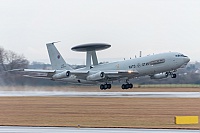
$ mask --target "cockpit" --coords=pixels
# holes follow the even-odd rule
[[[188,57],[182,54],[178,54],[174,56],[177,57]]]
[[[178,60],[183,60],[183,62],[187,64],[190,60],[188,57],[188,56],[185,55],[180,53],[176,53],[178,54],[175,54],[175,58],[180,59]]]

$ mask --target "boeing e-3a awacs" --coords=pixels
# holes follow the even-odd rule
[[[172,78],[176,78],[176,70],[181,67],[187,64],[191,60],[186,56],[177,52],[171,52],[152,55],[147,56],[133,59],[113,62],[111,63],[99,64],[97,58],[96,51],[105,49],[111,47],[111,45],[102,43],[96,43],[84,44],[73,47],[72,50],[82,52],[86,52],[86,67],[78,69],[74,69],[67,64],[53,43],[48,43],[47,46],[48,52],[52,67],[52,70],[47,70],[27,69],[23,69],[23,71],[30,72],[46,73],[45,77],[41,76],[44,78],[49,78],[53,80],[60,80],[72,83],[83,84],[99,84],[101,89],[110,89],[112,81],[120,80],[125,82],[121,87],[123,89],[128,89],[133,87],[133,83],[129,83],[129,79],[142,76],[149,75],[153,79],[157,79],[166,78],[170,76]]]

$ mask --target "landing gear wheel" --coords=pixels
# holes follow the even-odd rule
[[[106,90],[108,88],[107,84],[104,84],[104,89]]]
[[[102,83],[100,86],[101,91],[102,90],[104,90],[104,85]]]
[[[129,86],[130,89],[133,88],[133,84],[130,83]]]
[[[172,78],[176,78],[178,76],[176,74],[172,74],[171,77]]]
[[[107,89],[111,89],[112,85],[111,87],[111,84],[107,84]]]
[[[133,84],[132,84],[126,83],[128,84],[122,84],[121,88],[124,89],[126,89],[133,88]]]
[[[129,84],[125,84],[125,89],[129,89]]]
[[[112,85],[111,87],[111,84],[101,84],[100,87],[101,90],[111,89]]]
[[[126,85],[124,84],[122,84],[121,88],[124,89],[126,88]]]
[[[121,88],[124,89],[128,89],[128,84],[122,84]]]

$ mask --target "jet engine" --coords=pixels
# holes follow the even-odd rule
[[[67,78],[71,75],[70,72],[71,71],[64,71],[60,73],[58,73],[52,76],[53,79],[58,79]]]
[[[166,72],[164,73],[155,74],[149,77],[152,79],[158,79],[167,78],[168,77],[168,73]]]
[[[92,74],[86,77],[88,78],[85,79],[93,81],[103,79],[105,78],[105,73],[103,72],[98,72],[94,74]]]

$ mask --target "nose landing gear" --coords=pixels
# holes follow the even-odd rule
[[[172,78],[176,78],[178,76],[176,74],[172,74],[171,77]]]
[[[172,72],[168,72],[166,73],[172,77],[170,78],[176,78],[178,76],[174,73]]]

